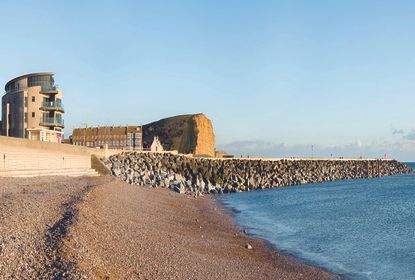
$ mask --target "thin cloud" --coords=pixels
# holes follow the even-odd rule
[[[392,129],[392,134],[395,135],[400,135],[405,133],[404,130],[400,129]]]
[[[404,136],[404,139],[411,141],[415,141],[415,131],[413,128],[413,130]]]

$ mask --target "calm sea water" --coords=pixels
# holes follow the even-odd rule
[[[311,264],[320,266],[351,279],[415,279],[415,175],[402,175],[382,178],[344,181],[283,188],[246,193],[240,193],[220,196],[219,201],[234,211],[237,222],[251,234],[267,240],[279,250],[295,256]],[[414,168],[415,164],[408,164]]]

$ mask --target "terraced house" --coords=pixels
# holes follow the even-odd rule
[[[107,146],[111,149],[126,149],[141,150],[143,149],[142,136],[142,126],[103,126],[100,127],[74,128],[71,140],[72,144],[90,147],[100,147]]]
[[[2,110],[1,135],[15,137],[44,141],[61,143],[63,136],[64,121],[63,119],[64,107],[62,101],[62,92],[55,83],[54,78],[54,73],[47,72],[24,75],[13,79],[8,82],[5,87],[6,92],[2,98]]]

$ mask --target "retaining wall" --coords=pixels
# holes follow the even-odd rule
[[[95,155],[98,157],[104,157],[116,153],[120,153],[120,150],[107,150],[90,148],[65,144],[61,144],[37,141],[19,138],[0,136],[0,176],[8,176],[8,171],[26,171],[49,170],[53,171],[78,170],[87,170],[91,168],[91,155]],[[23,174],[21,172],[17,174]]]

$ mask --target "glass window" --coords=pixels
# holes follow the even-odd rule
[[[43,75],[45,76],[37,76],[29,77],[28,80],[28,86],[31,87],[36,86],[40,86],[43,88],[51,88],[54,84],[54,80],[52,76],[48,75]]]

